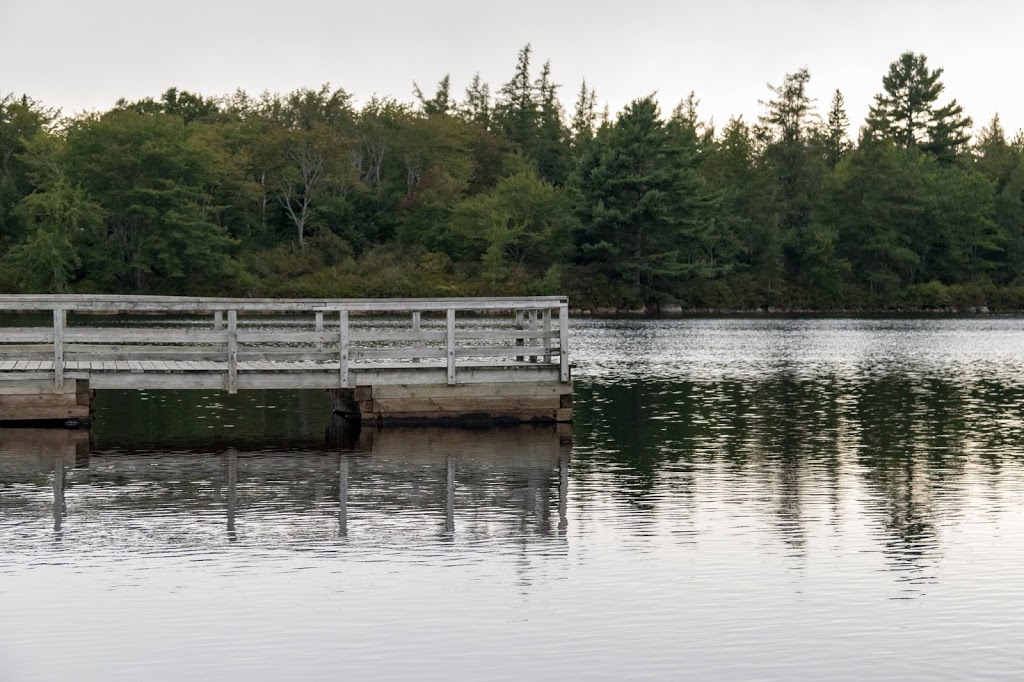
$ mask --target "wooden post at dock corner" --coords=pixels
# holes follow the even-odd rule
[[[560,381],[563,383],[570,383],[569,347],[568,338],[568,303],[563,303],[559,308],[559,345],[560,367]]]
[[[64,352],[64,330],[66,325],[67,311],[63,309],[55,309],[53,312],[54,334],[54,364],[55,386],[57,393],[63,392],[64,382],[65,363]]]
[[[457,384],[456,369],[455,323],[455,308],[449,308],[447,311],[446,328],[446,346],[447,368],[447,384],[453,386]]]
[[[349,314],[348,310],[341,310],[339,316],[339,359],[340,387],[344,389],[349,388],[349,376],[350,370],[349,365],[350,347]]]

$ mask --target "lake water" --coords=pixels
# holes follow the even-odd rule
[[[1024,678],[1024,318],[988,317],[965,319],[708,319],[665,321],[572,321],[577,422],[570,428],[353,430],[332,418],[322,393],[100,393],[92,433],[0,430],[0,680],[523,680],[796,680],[970,680]]]

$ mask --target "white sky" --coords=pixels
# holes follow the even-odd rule
[[[321,0],[179,0],[159,3],[143,0],[0,0],[0,93],[25,93],[67,113],[109,108],[118,98],[154,97],[171,87],[220,96],[241,88],[255,94],[265,90],[280,92],[327,83],[347,89],[360,103],[376,92],[411,101],[413,79],[427,92],[448,72],[458,98],[476,70],[495,90],[511,76],[518,48],[532,42],[536,67],[549,58],[566,107],[570,112],[583,76],[614,112],[631,100],[657,90],[665,112],[692,89],[700,99],[702,118],[713,117],[719,128],[733,114],[752,119],[761,111],[757,101],[768,97],[767,83],[779,84],[784,75],[806,65],[811,72],[811,92],[823,113],[835,87],[844,92],[854,135],[890,63],[905,49],[927,54],[931,66],[945,68],[946,96],[957,98],[980,127],[997,111],[1011,134],[1024,126],[1024,92],[1020,79],[1024,61],[1024,3],[1017,0],[863,0],[846,3],[806,0],[665,1],[661,0],[578,1],[400,0],[348,2]]]

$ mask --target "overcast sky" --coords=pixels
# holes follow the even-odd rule
[[[495,90],[512,75],[517,49],[531,42],[537,65],[549,58],[566,107],[570,110],[584,76],[614,112],[631,100],[656,90],[666,112],[692,89],[701,101],[701,114],[721,125],[731,115],[757,116],[769,82],[777,85],[786,74],[806,65],[811,74],[811,92],[824,112],[834,88],[844,91],[854,134],[890,63],[906,50],[925,53],[931,66],[945,68],[946,97],[956,97],[979,127],[998,111],[1010,134],[1024,126],[1024,39],[1024,3],[1017,0],[895,0],[836,3],[823,0],[581,1],[395,0],[355,3],[321,0],[179,0],[159,3],[140,0],[0,0],[0,25],[3,37],[0,93],[24,93],[69,113],[109,108],[118,98],[155,97],[172,86],[214,96],[238,90],[281,92],[328,83],[348,90],[360,103],[375,93],[410,101],[413,79],[428,91],[448,72],[458,97],[476,70]]]

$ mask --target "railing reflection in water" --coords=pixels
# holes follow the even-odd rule
[[[160,509],[163,514],[187,516],[189,512],[221,506],[228,540],[236,543],[243,535],[248,511],[259,510],[254,516],[264,518],[269,504],[287,514],[304,514],[325,497],[337,499],[338,534],[348,537],[354,508],[368,525],[372,515],[383,510],[393,516],[408,511],[426,515],[436,514],[445,535],[455,534],[460,511],[471,517],[477,512],[505,514],[505,518],[537,517],[533,530],[546,535],[550,529],[551,487],[557,487],[557,534],[567,531],[568,471],[572,433],[568,425],[521,426],[480,429],[402,427],[360,429],[338,417],[328,430],[325,447],[313,448],[306,442],[296,452],[286,442],[258,448],[207,448],[199,442],[187,449],[147,451],[134,444],[131,450],[107,449],[90,454],[88,431],[29,429],[0,429],[0,471],[7,482],[43,483],[43,477],[52,476],[54,530],[61,531],[68,515],[65,487],[75,487],[78,501],[112,517]],[[478,532],[489,524],[474,524]],[[109,492],[120,488],[128,494]]]

